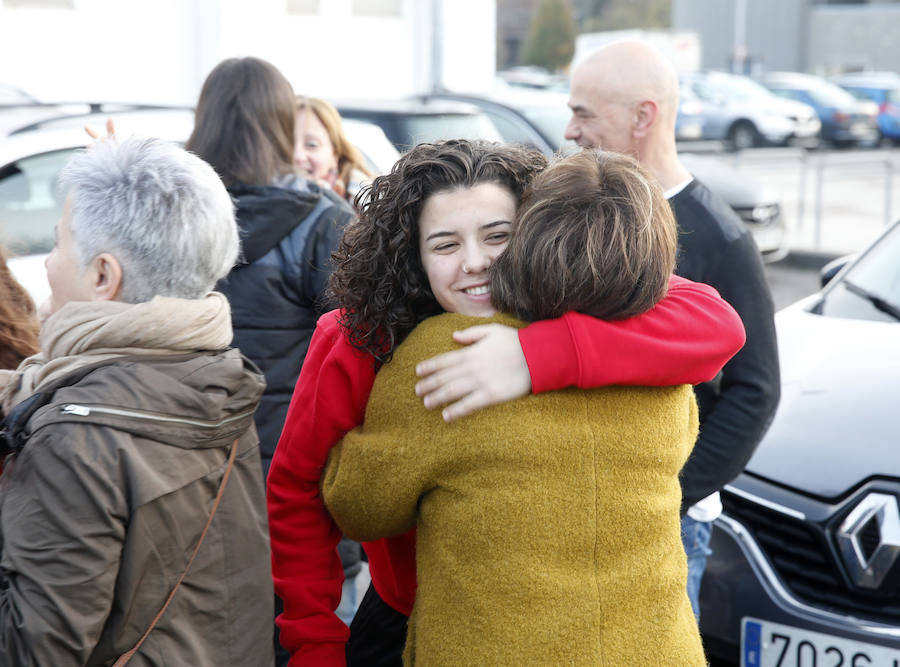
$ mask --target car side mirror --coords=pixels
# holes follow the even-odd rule
[[[823,266],[820,271],[820,286],[825,287],[854,257],[852,254],[834,259]]]

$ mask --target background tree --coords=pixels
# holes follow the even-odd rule
[[[671,24],[671,0],[574,0],[576,4],[576,11],[579,33],[631,29],[652,29],[669,28]]]
[[[530,26],[529,33],[524,46],[522,60],[523,64],[543,67],[552,72],[569,65],[574,54],[576,30],[570,0],[540,0]]]

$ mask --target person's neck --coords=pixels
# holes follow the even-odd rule
[[[664,191],[676,187],[691,178],[691,174],[680,161],[678,157],[674,140],[667,140],[648,141],[639,149],[639,160],[643,166],[649,170],[657,179]]]

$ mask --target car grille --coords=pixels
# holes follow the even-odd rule
[[[822,526],[792,518],[735,495],[723,491],[722,498],[725,512],[748,528],[785,585],[798,599],[818,608],[859,618],[892,624],[900,624],[900,597],[897,593],[899,568],[894,568],[893,577],[886,581],[878,591],[868,591],[851,587],[846,581]]]

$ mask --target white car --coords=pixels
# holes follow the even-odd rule
[[[104,134],[106,118],[114,119],[117,135],[153,136],[183,144],[193,130],[194,112],[188,108],[169,108],[87,105],[73,113],[73,105],[61,106],[55,116],[46,105],[36,108],[35,120],[21,124],[23,106],[15,107],[16,126],[10,130],[12,110],[0,108],[0,131],[7,135],[0,143],[0,241],[7,251],[12,272],[28,290],[38,305],[50,295],[43,261],[54,244],[54,228],[61,215],[63,203],[56,192],[56,180],[60,171],[75,152],[89,145],[92,141],[84,129],[87,125]],[[344,128],[351,141],[358,146],[376,173],[387,172],[400,155],[375,124],[345,119]]]

